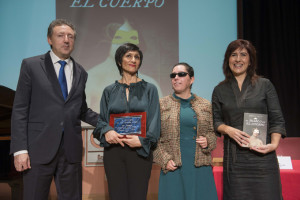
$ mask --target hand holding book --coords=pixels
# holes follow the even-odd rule
[[[251,147],[250,149],[258,152],[263,154],[267,154],[268,153],[276,150],[279,144],[280,138],[281,138],[281,134],[277,133],[272,133],[271,136],[271,143],[264,145],[258,147],[258,146]]]
[[[223,126],[227,126],[224,129],[225,134],[226,134],[230,137],[237,142],[237,144],[243,147],[248,146],[249,144],[249,138],[250,136],[246,133],[238,129],[234,128],[230,126],[224,125],[220,125]]]

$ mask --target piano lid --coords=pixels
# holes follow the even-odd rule
[[[5,136],[10,135],[11,129],[11,116],[13,104],[15,93],[15,91],[11,89],[4,86],[0,85],[0,136]]]

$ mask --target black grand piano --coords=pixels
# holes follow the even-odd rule
[[[22,193],[23,189],[21,173],[17,172],[14,167],[13,160],[13,156],[9,155],[10,144],[11,126],[11,117],[13,102],[15,93],[16,92],[6,87],[0,85],[0,183],[8,183],[11,188],[11,200],[22,200]]]

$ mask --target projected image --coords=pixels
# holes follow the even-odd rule
[[[120,27],[116,30],[111,43],[109,50],[109,54],[105,60],[105,61],[89,69],[88,72],[89,76],[86,88],[87,101],[90,107],[96,110],[99,110],[99,101],[101,97],[103,91],[106,86],[110,85],[114,81],[120,79],[120,75],[115,63],[115,53],[118,47],[123,44],[129,42],[138,45],[140,44],[138,31],[133,28],[132,27],[129,22],[125,18],[124,24],[120,25],[116,24],[110,24],[107,28],[115,28]],[[155,85],[156,85],[160,96],[162,96],[161,88],[157,81],[153,78],[141,72],[137,75],[142,79]],[[142,68],[144,67],[142,64]]]
[[[144,7],[118,8],[94,6],[95,7],[71,7],[73,1],[68,0],[66,1],[56,1],[56,6],[57,18],[64,18],[70,20],[77,28],[78,36],[76,40],[75,49],[72,55],[76,61],[83,65],[89,75],[86,87],[87,105],[97,112],[99,112],[99,106],[102,93],[105,87],[113,83],[121,78],[114,59],[116,49],[122,44],[129,42],[139,46],[144,55],[143,62],[138,75],[142,79],[153,84],[157,87],[160,97],[170,94],[172,92],[169,86],[169,72],[173,65],[178,62],[178,2],[169,0],[157,7],[153,4],[146,8]]]

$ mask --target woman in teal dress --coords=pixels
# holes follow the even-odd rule
[[[217,194],[211,166],[211,152],[216,146],[216,137],[213,130],[212,117],[212,111],[210,102],[191,93],[191,88],[194,81],[194,71],[192,67],[186,63],[179,63],[174,66],[170,76],[174,93],[161,99],[160,98],[161,120],[161,136],[154,154],[154,162],[161,166],[161,172],[160,174],[158,200],[202,200],[217,200]]]

